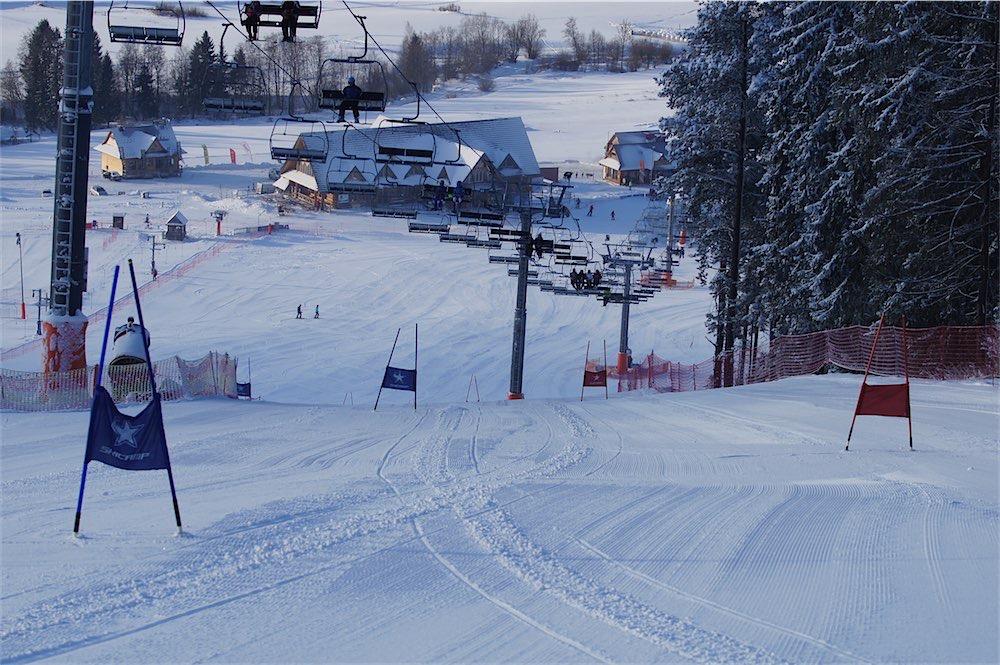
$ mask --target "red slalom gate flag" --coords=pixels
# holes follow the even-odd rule
[[[584,367],[583,380],[581,388],[581,401],[583,401],[584,395],[584,389],[588,387],[604,387],[606,400],[608,397],[608,388],[607,377],[608,375],[607,364],[606,341],[604,344],[604,363],[591,365],[589,357],[590,342],[588,341]]]
[[[847,440],[844,450],[848,450],[855,423],[858,416],[877,416],[906,418],[908,422],[909,438],[909,448],[913,448],[908,368],[908,352],[905,317],[902,321],[902,350],[904,374],[904,382],[897,384],[871,384],[867,382],[879,339],[884,323],[884,313],[880,318],[873,341]]]
[[[607,369],[596,370],[598,371],[585,370],[583,386],[586,387],[605,387],[607,384]]]
[[[232,148],[230,148],[229,151],[231,161],[232,165],[237,163],[237,159],[235,150]]]

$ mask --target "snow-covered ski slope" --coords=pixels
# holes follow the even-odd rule
[[[126,231],[88,230],[90,262],[87,314],[106,306],[112,266],[133,257],[142,282],[150,279],[144,215],[157,228],[177,206],[189,217],[191,239],[156,254],[160,277],[143,299],[155,358],[228,350],[251,362],[256,402],[214,400],[165,403],[164,412],[186,535],[175,539],[166,476],[91,466],[80,540],[70,536],[88,415],[82,412],[0,415],[0,659],[4,662],[500,662],[998,662],[998,407],[996,387],[985,383],[914,383],[915,452],[905,451],[906,423],[889,419],[860,419],[851,453],[841,449],[859,384],[856,376],[805,377],[743,388],[669,395],[632,394],[577,401],[586,340],[617,350],[619,308],[529,290],[525,402],[506,403],[514,282],[487,254],[406,232],[406,223],[355,213],[294,213],[278,219],[274,203],[244,194],[248,185],[268,178],[266,122],[180,124],[175,129],[188,154],[180,179],[112,183],[100,179],[96,152],[90,172],[112,195],[90,198],[91,217],[107,227],[112,214],[126,213]],[[491,95],[454,83],[431,102],[448,118],[522,115],[541,162],[595,161],[610,130],[650,125],[664,112],[649,71],[631,75],[505,73]],[[20,322],[16,231],[24,238],[25,288],[47,288],[51,231],[53,138],[0,149],[0,329],[3,367],[38,369],[33,320]],[[670,291],[633,309],[631,335],[634,352],[693,362],[711,355],[704,327],[707,291]],[[580,185],[584,230],[595,238],[628,232],[645,203],[637,192],[586,182]],[[412,323],[420,322],[420,407],[413,411],[409,393],[385,392],[377,413],[370,410],[396,328],[403,327],[394,365],[412,366]],[[515,17],[530,9],[544,18],[552,40],[566,15],[606,24],[621,12],[615,3],[496,5],[493,14]],[[403,34],[403,17],[458,19],[416,3],[366,5],[370,25]],[[214,236],[213,209],[227,210],[223,231],[280,220],[293,228],[271,236]],[[58,11],[0,9],[6,54],[16,19]],[[90,326],[89,360],[96,361],[102,327]],[[485,402],[463,402],[474,373]],[[677,276],[694,276],[690,254]],[[192,32],[218,23],[194,20]],[[654,15],[648,4],[630,18]],[[232,146],[241,164],[227,164]]]
[[[91,470],[80,541],[70,536],[86,413],[63,414],[3,415],[3,622],[0,635],[4,663],[50,658],[64,662],[545,661],[582,662],[997,662],[997,537],[996,392],[991,385],[916,383],[914,389],[916,452],[905,451],[905,422],[861,420],[851,453],[841,451],[858,378],[830,376],[795,379],[732,390],[587,401],[539,400],[378,409],[218,401],[171,403],[164,412],[187,535],[175,539],[165,473],[125,473],[96,465]]]

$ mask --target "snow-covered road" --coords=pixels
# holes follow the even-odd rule
[[[855,450],[841,451],[858,382],[856,376],[808,377],[731,390],[586,401],[534,401],[380,409],[211,401],[167,404],[165,413],[187,535],[173,538],[169,497],[163,472],[131,473],[92,466],[80,541],[69,536],[86,413],[51,414],[45,429],[34,414],[3,415],[3,596],[2,659],[9,663],[51,657],[79,662],[329,661],[649,661],[996,662],[998,534],[995,389],[990,385],[916,383],[914,389],[916,452],[904,451],[905,425],[885,418],[860,421]]]

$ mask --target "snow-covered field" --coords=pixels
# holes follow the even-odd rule
[[[146,214],[155,230],[178,207],[189,217],[191,239],[156,253],[161,277],[143,300],[155,359],[175,354],[194,359],[213,349],[238,354],[242,381],[249,360],[258,401],[209,400],[165,403],[163,410],[186,533],[174,538],[166,476],[91,465],[80,540],[70,536],[88,413],[0,414],[0,659],[4,662],[545,662],[998,662],[1000,544],[997,389],[992,383],[914,383],[914,452],[905,450],[906,423],[888,419],[860,419],[851,452],[842,449],[860,378],[849,375],[804,377],[751,387],[669,395],[634,393],[577,401],[586,341],[617,351],[619,308],[529,290],[524,402],[505,402],[515,288],[506,266],[487,263],[487,253],[407,233],[405,223],[354,212],[276,214],[275,203],[246,193],[250,184],[268,179],[268,123],[178,124],[177,135],[189,154],[180,179],[113,183],[100,179],[96,152],[90,173],[111,195],[90,198],[90,217],[107,228],[112,214],[126,214],[125,231],[88,230],[89,286],[84,312],[92,315],[107,304],[112,266],[133,257],[142,281],[150,279]],[[596,161],[609,131],[649,125],[665,112],[649,71],[626,75],[507,72],[489,96],[457,83],[435,94],[432,104],[449,119],[520,114],[541,162]],[[23,235],[25,289],[48,288],[51,233],[53,137],[0,150],[0,361],[6,368],[37,369],[41,358],[32,320],[21,322],[17,232]],[[666,292],[632,309],[631,348],[688,363],[711,355],[703,321],[711,296],[697,288]],[[586,181],[576,184],[588,238],[629,232],[646,204],[639,192]],[[691,5],[535,3],[553,39],[571,12],[585,29],[629,16],[664,25]],[[395,364],[410,367],[414,322],[420,323],[420,406],[413,410],[409,393],[384,393],[377,413],[370,410],[396,328],[403,327]],[[397,41],[404,22],[459,20],[418,3],[357,3]],[[52,8],[2,9],[4,58],[18,31]],[[272,235],[232,235],[234,228],[286,221],[292,229]],[[516,18],[527,5],[494,3],[489,13]],[[92,324],[88,337],[89,360],[96,361],[102,328]],[[465,403],[470,376],[476,376],[484,402]],[[677,276],[691,278],[696,267],[689,253]],[[218,238],[210,213],[228,211]],[[300,302],[308,318],[293,318]]]

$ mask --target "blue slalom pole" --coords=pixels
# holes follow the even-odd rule
[[[136,309],[142,331],[144,351],[147,365],[153,401],[160,402],[160,397],[156,388],[154,373],[146,337],[147,331],[144,322],[132,260],[130,258],[128,263]],[[169,455],[169,451],[165,448],[164,452],[166,460],[167,472],[178,534],[182,529],[182,524]]]
[[[107,312],[98,373],[96,378],[97,382],[95,389],[95,400],[96,398],[96,387],[100,387],[102,383],[104,365],[105,361],[107,345],[113,313],[117,283],[119,275],[119,266],[115,265],[109,304]],[[79,530],[87,469],[87,458],[85,453],[85,458],[82,469],[81,478],[74,524],[74,534],[78,536]]]

